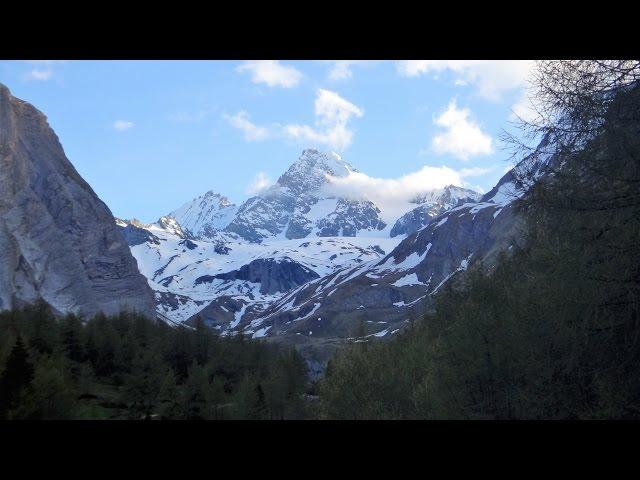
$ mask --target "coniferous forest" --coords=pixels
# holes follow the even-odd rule
[[[304,416],[303,394],[306,383],[306,366],[293,349],[282,349],[238,336],[231,338],[219,338],[210,328],[199,325],[192,329],[171,327],[135,314],[123,313],[115,317],[99,315],[85,323],[72,315],[57,319],[45,304],[0,314],[0,352],[3,367],[0,382],[0,415],[4,419],[297,419]]]
[[[640,84],[640,69],[588,63],[588,70],[548,62],[540,69],[537,86],[547,120],[526,126],[534,133],[547,136],[554,147],[553,171],[532,186],[517,202],[524,241],[503,253],[494,264],[477,266],[447,283],[420,318],[389,340],[354,343],[336,352],[320,381],[310,382],[304,359],[294,349],[238,336],[221,337],[201,322],[192,328],[176,328],[127,312],[114,317],[99,315],[85,322],[73,315],[58,317],[44,303],[0,314],[0,419],[633,419],[640,419]]]

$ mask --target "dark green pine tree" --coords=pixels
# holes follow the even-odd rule
[[[155,411],[157,398],[162,387],[164,376],[159,370],[159,360],[149,352],[142,351],[132,360],[131,373],[125,376],[122,394],[123,400],[128,406],[128,413],[131,419],[148,419]]]
[[[186,418],[192,420],[206,420],[209,416],[209,397],[208,392],[209,388],[207,374],[205,367],[201,366],[194,360],[185,383],[184,389],[183,406]]]
[[[29,362],[28,353],[20,336],[18,336],[15,344],[7,360],[4,372],[0,381],[0,418],[6,419],[11,410],[17,406],[21,395],[32,381],[34,377],[34,366]]]
[[[261,384],[257,384],[255,391],[255,397],[256,399],[253,408],[251,412],[251,419],[255,419],[259,420],[268,418],[268,408],[265,400],[265,396],[264,391]]]
[[[79,318],[74,315],[70,314],[61,320],[61,331],[63,351],[69,359],[75,362],[79,362],[83,361],[83,352],[80,337],[81,335],[82,325]]]
[[[54,348],[58,343],[58,326],[55,322],[50,306],[42,300],[35,303],[31,310],[25,310],[25,314],[27,321],[31,326],[31,330],[26,337],[29,339],[29,345],[41,354],[51,354]]]
[[[158,411],[162,419],[180,419],[184,418],[180,394],[177,387],[176,378],[173,370],[169,368],[164,377],[157,399]]]

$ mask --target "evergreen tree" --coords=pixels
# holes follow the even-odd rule
[[[212,414],[211,418],[215,420],[219,420],[227,418],[226,410],[228,406],[227,397],[224,387],[224,380],[219,376],[215,376],[211,382],[209,388],[209,398],[210,410]]]
[[[162,387],[163,377],[158,369],[160,362],[148,352],[140,351],[134,359],[131,368],[131,373],[125,376],[125,382],[123,386],[123,399],[128,406],[128,413],[131,419],[149,419],[155,411],[159,394]]]
[[[180,399],[175,376],[172,369],[168,369],[164,376],[157,399],[158,413],[162,419],[179,419],[184,417],[183,412],[182,403]]]
[[[26,394],[22,395],[20,404],[16,408],[13,414],[14,418],[21,418],[42,420],[67,419],[72,419],[75,403],[74,393],[70,382],[53,359],[47,358],[36,367],[34,379],[30,388]]]
[[[58,341],[57,335],[58,329],[52,313],[51,308],[45,301],[39,300],[32,308],[24,310],[27,317],[27,322],[31,324],[29,335],[29,343],[40,354],[51,354]]]
[[[205,367],[199,365],[194,361],[189,371],[184,387],[184,401],[183,406],[186,418],[192,420],[201,420],[208,419],[210,415],[209,408],[209,386]]]
[[[27,351],[20,335],[19,334],[7,360],[4,371],[0,380],[0,418],[6,418],[11,415],[11,410],[17,407],[22,396],[30,385],[34,377],[34,368],[29,359]]]
[[[79,362],[83,361],[83,351],[80,334],[81,330],[81,321],[74,315],[70,314],[63,318],[60,325],[62,340],[62,347],[64,352],[69,359],[75,362]]]

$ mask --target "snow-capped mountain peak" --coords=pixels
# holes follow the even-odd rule
[[[416,197],[411,202],[419,205],[402,216],[397,220],[390,232],[391,238],[400,235],[408,235],[424,227],[440,214],[461,204],[478,201],[482,198],[482,194],[469,189],[464,188],[453,185],[449,185],[441,189],[437,189],[423,193]]]
[[[179,223],[183,230],[191,236],[197,238],[209,238],[215,235],[216,232],[225,228],[232,220],[237,210],[236,205],[230,202],[228,198],[218,193],[210,191],[186,203],[182,206],[168,215],[172,217]]]
[[[305,149],[300,156],[278,180],[276,185],[289,189],[296,194],[313,191],[317,189],[328,181],[327,177],[343,177],[357,171],[354,167],[342,159],[341,156],[334,152],[323,152],[313,149]]]
[[[377,231],[384,229],[385,223],[380,220],[380,210],[370,200],[352,200],[329,194],[323,191],[322,187],[328,184],[332,177],[344,177],[358,170],[346,162],[336,152],[323,152],[313,149],[306,149],[278,180],[274,185],[260,194],[249,199],[241,205],[232,221],[225,227],[225,231],[235,234],[251,242],[260,242],[269,238],[304,238],[308,236],[321,237],[334,235],[357,236],[362,232]]]

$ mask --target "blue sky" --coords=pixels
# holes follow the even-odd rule
[[[1,61],[0,79],[16,96],[30,102],[45,113],[72,163],[116,216],[152,221],[208,190],[218,191],[238,203],[274,180],[308,147],[336,151],[365,175],[353,184],[352,189],[378,188],[392,195],[402,195],[416,185],[454,182],[488,191],[508,168],[509,153],[497,138],[503,129],[509,129],[514,111],[526,115],[526,80],[532,62],[514,61],[415,61],[405,62],[259,61]]]

